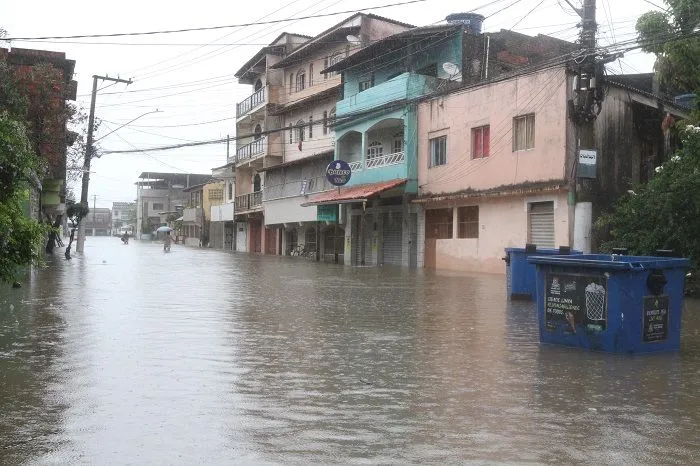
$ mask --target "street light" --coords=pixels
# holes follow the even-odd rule
[[[95,140],[93,143],[95,143],[103,139],[117,131],[122,128],[134,122],[144,116],[147,115],[154,113],[160,113],[164,111],[162,111],[158,109],[142,114],[128,122],[121,125],[115,129]]]

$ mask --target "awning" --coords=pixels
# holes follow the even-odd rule
[[[396,179],[384,182],[360,185],[332,190],[313,196],[306,202],[300,205],[305,207],[308,206],[328,204],[338,204],[367,201],[370,198],[390,189],[400,186],[406,183],[406,179]]]

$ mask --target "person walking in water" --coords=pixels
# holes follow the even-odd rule
[[[170,232],[166,232],[164,239],[164,252],[169,252],[171,247],[171,243],[172,239],[170,235]]]

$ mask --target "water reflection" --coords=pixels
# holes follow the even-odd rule
[[[348,268],[291,258],[252,256],[174,247],[172,254],[163,254],[160,245],[94,238],[89,241],[85,258],[59,263],[38,273],[31,285],[18,292],[3,290],[0,335],[2,385],[0,441],[10,463],[218,463],[479,462],[590,463],[691,462],[699,448],[700,404],[695,388],[700,380],[700,321],[697,302],[686,303],[682,353],[639,357],[605,355],[539,345],[534,304],[506,301],[503,277],[371,268]],[[5,312],[10,300],[15,304],[14,312]]]

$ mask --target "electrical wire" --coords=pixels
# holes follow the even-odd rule
[[[275,24],[297,20],[309,19],[334,16],[344,14],[361,13],[361,12],[425,2],[429,0],[408,0],[401,2],[388,4],[372,7],[321,14],[296,17],[274,20],[215,26],[166,30],[102,34],[85,34],[79,35],[57,36],[25,37],[14,37],[4,38],[3,41],[24,40],[66,39],[88,38],[109,37],[138,36],[148,35],[167,34],[233,28],[238,28],[269,24]]]

